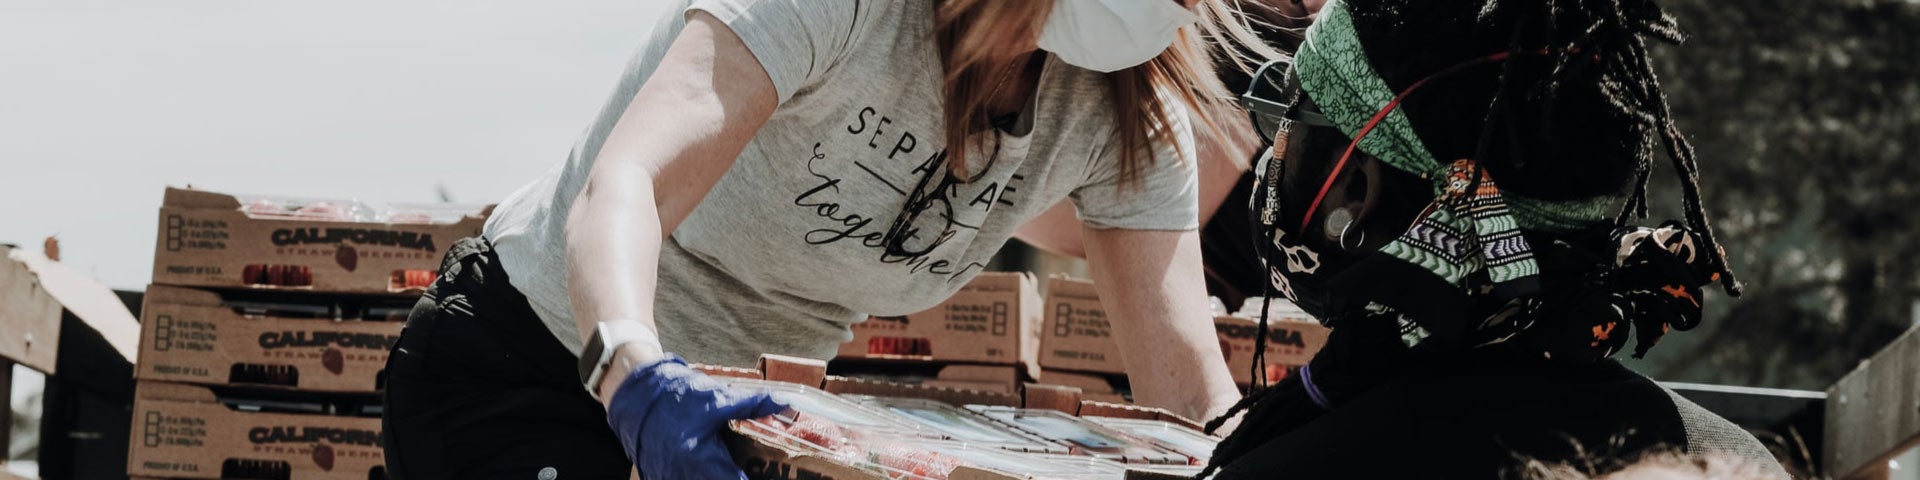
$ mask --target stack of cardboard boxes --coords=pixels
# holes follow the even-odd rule
[[[1129,394],[1123,357],[1132,354],[1155,354],[1151,352],[1127,352],[1116,342],[1104,308],[1092,283],[1064,277],[1050,278],[1043,308],[1045,315],[1040,331],[1039,354],[1040,382],[1080,388],[1088,398],[1112,402],[1122,401]],[[1325,342],[1329,330],[1284,300],[1276,300],[1269,316],[1266,364],[1259,369],[1269,382],[1277,381],[1310,359]],[[1253,383],[1254,369],[1252,363],[1259,323],[1258,298],[1249,300],[1249,307],[1232,315],[1215,315],[1214,322],[1219,343],[1235,382],[1243,388]]]
[[[356,202],[249,198],[188,189],[168,189],[160,215],[153,280],[143,307],[128,475],[149,478],[374,479],[385,478],[378,393],[389,348],[396,342],[411,305],[435,277],[441,257],[457,239],[479,235],[487,209],[434,206],[370,206]]]
[[[989,272],[981,274],[945,302],[926,311],[900,316],[878,316],[852,326],[853,340],[841,345],[830,372],[850,379],[943,387],[999,395],[1016,395],[1027,382],[1077,388],[1087,400],[1125,404],[1131,398],[1123,357],[1129,354],[1115,340],[1104,308],[1092,282],[1060,276],[1049,278],[1044,299],[1036,293],[1036,281],[1029,273]],[[1274,383],[1306,363],[1326,341],[1328,330],[1289,302],[1276,299],[1270,309],[1266,361],[1259,373]],[[1252,363],[1258,330],[1260,299],[1254,298],[1239,313],[1215,315],[1213,319],[1219,343],[1235,382],[1243,388],[1252,385],[1256,373]]]
[[[1035,280],[1030,274],[991,272],[981,274],[940,305],[924,311],[900,316],[878,316],[852,326],[853,340],[841,345],[833,365],[836,373],[850,376],[1013,395],[1018,385],[1037,374],[1034,361],[1038,346],[1034,329],[1040,314],[1040,301]]]

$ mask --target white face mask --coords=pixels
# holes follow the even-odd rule
[[[1178,29],[1196,22],[1195,14],[1172,0],[1055,0],[1055,5],[1038,39],[1039,48],[1053,53],[1069,64],[1095,71],[1112,72],[1143,64],[1165,51],[1173,43]]]

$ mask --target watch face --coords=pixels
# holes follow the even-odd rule
[[[607,326],[602,322],[583,348],[578,367],[579,378],[582,383],[590,392],[598,392],[597,376],[610,358],[611,351],[605,348],[604,339]]]

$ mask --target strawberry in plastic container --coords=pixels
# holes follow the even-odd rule
[[[260,217],[288,218],[292,216],[288,208],[279,202],[269,199],[259,199],[252,202],[244,209],[245,213],[251,216]]]
[[[908,476],[898,478],[909,479],[946,480],[954,469],[962,464],[959,460],[945,455],[912,445],[892,442],[875,442],[867,452],[872,461],[894,472],[904,473]]]
[[[852,447],[847,431],[838,425],[820,417],[802,414],[796,414],[793,422],[785,428],[786,433],[820,448],[838,453],[845,453]]]
[[[311,220],[334,221],[353,221],[354,218],[351,207],[329,202],[316,202],[299,208],[294,212],[294,216]]]
[[[386,222],[390,224],[433,224],[435,221],[432,215],[428,213],[415,211],[400,211],[395,212],[388,216]]]

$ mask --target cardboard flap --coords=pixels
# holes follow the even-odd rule
[[[43,288],[83,322],[101,335],[127,362],[132,363],[137,356],[139,323],[118,296],[104,284],[96,279],[37,253],[17,249],[8,253],[9,258],[24,264],[34,273]]]
[[[1139,470],[1128,470],[1125,475],[1124,480],[1188,480],[1190,477],[1168,473]]]
[[[1019,398],[1010,393],[956,387],[952,386],[918,385],[881,381],[859,379],[836,376],[828,376],[822,388],[831,393],[843,395],[863,395],[925,399],[943,402],[956,406],[969,405],[1019,406]]]
[[[1024,389],[1023,408],[1053,410],[1072,415],[1078,415],[1082,401],[1081,397],[1082,393],[1081,389],[1073,387],[1027,383]]]
[[[1204,427],[1199,423],[1161,408],[1132,405],[1086,400],[1081,403],[1079,410],[1080,416],[1123,418],[1164,421],[1188,427],[1198,431]]]
[[[1026,477],[1013,476],[978,467],[966,465],[956,467],[947,477],[950,480],[1006,480]]]
[[[999,365],[949,365],[942,368],[936,377],[942,380],[969,382],[994,383],[1011,385],[1019,382],[1019,372],[1018,367]]]
[[[763,354],[758,361],[758,370],[763,373],[766,380],[805,385],[818,388],[823,385],[826,374],[826,361],[771,354]]]
[[[692,368],[707,375],[715,377],[727,377],[753,379],[765,379],[766,377],[760,370],[732,367],[698,364],[693,364]]]
[[[184,189],[169,186],[166,190],[163,202],[163,207],[197,208],[219,208],[238,209],[242,206],[235,196],[188,188]]]

